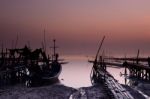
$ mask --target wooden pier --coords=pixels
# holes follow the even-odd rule
[[[93,63],[93,65],[91,73],[91,80],[92,84],[99,83],[104,84],[106,89],[107,94],[109,95],[111,99],[134,99],[132,95],[120,84],[115,80],[113,76],[106,71],[106,67],[108,67],[105,65],[109,64],[110,66],[111,62],[110,65],[107,61],[107,64],[104,60],[103,56],[99,55],[100,50],[102,46],[103,42],[105,38],[105,35],[102,39],[102,40],[99,47],[95,58],[94,61],[88,61]]]
[[[108,65],[112,66],[121,67],[125,68],[124,74],[127,75],[129,75],[130,78],[137,78],[135,79],[150,81],[150,59],[149,57],[147,58],[105,58],[105,64]],[[114,62],[114,60],[116,61],[120,61],[117,63],[118,62]],[[127,68],[129,72],[127,74]]]
[[[115,65],[117,67],[124,68],[125,70],[125,75],[127,75],[127,68],[129,73],[129,78],[132,77],[137,79],[138,80],[143,80],[150,81],[150,66],[148,65],[142,65],[141,61],[140,63],[138,62],[134,63],[134,62],[125,61],[121,63],[105,61],[107,60],[101,56],[98,57],[100,58],[93,61],[88,61],[93,63],[93,66],[91,76],[91,80],[93,84],[96,83],[101,83],[105,85],[106,91],[110,97],[112,99],[134,99],[134,97],[130,94],[131,93],[127,90],[120,84],[118,82],[113,76],[106,71],[107,65]]]
[[[132,95],[120,84],[119,84],[117,80],[115,80],[113,76],[106,71],[106,65],[104,61],[104,60],[100,62],[97,62],[97,64],[95,64],[92,70],[91,79],[93,84],[96,83],[101,83],[105,85],[106,91],[110,97],[110,98],[115,99],[134,99]]]
[[[123,87],[122,86],[122,85],[117,82],[114,78],[107,75],[107,77],[105,74],[106,79],[105,80],[105,85],[109,90],[112,95],[113,98],[116,99],[134,99],[130,93]]]
[[[127,67],[129,71],[129,77],[134,77],[138,79],[150,81],[150,67],[148,66],[147,66],[140,64],[136,64],[128,62],[124,62],[123,65],[126,69]]]

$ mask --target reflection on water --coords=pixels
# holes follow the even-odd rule
[[[121,84],[125,84],[125,78],[123,74],[123,76],[119,75],[121,74],[119,73],[124,74],[124,68],[118,68],[108,67],[107,70],[116,80],[119,80],[117,81]]]
[[[61,74],[59,78],[62,84],[64,84],[64,85],[76,88],[83,87],[91,86],[90,75],[93,64],[89,63],[88,64],[88,59],[85,57],[68,57],[67,60],[69,63],[62,66],[62,70]],[[116,79],[120,82],[118,83],[124,84],[125,82],[123,75],[121,78],[120,76],[120,72],[124,73],[124,68],[116,68],[108,67],[107,69],[115,78]]]
[[[73,58],[74,59],[70,58],[72,59],[69,59],[69,63],[62,66],[62,72],[59,78],[62,84],[64,84],[64,85],[76,88],[82,87],[86,87],[91,85],[90,78],[90,74],[92,66],[92,64],[88,63],[86,58],[84,59]]]

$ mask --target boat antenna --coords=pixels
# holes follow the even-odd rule
[[[55,45],[56,41],[57,40],[53,39],[54,45],[53,50],[54,48],[54,57],[56,54],[56,43]]]
[[[44,43],[43,41],[44,45],[43,43],[44,47],[44,51],[46,52],[46,32],[44,28]]]

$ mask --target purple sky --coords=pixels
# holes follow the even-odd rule
[[[141,48],[141,53],[149,53],[150,49],[150,11],[150,0],[1,0],[0,3],[0,43],[4,43],[6,47],[11,47],[13,39],[15,42],[17,34],[19,38],[18,47],[22,47],[26,43],[29,41],[32,47],[41,47],[41,43],[43,39],[43,32],[45,28],[46,32],[46,39],[47,47],[52,46],[52,39],[56,37],[61,52],[65,54],[85,54],[83,55],[95,54],[98,47],[98,43],[104,34],[106,35],[106,39],[103,47],[106,52],[110,54],[112,53],[117,54],[122,54],[129,53],[136,54],[137,50]]]

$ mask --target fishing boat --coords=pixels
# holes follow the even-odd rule
[[[38,86],[43,84],[43,82],[47,81],[58,80],[58,78],[62,70],[61,62],[59,62],[59,54],[57,53],[56,52],[55,40],[53,40],[54,44],[53,48],[54,52],[51,56],[47,55],[45,50],[41,48],[33,50],[32,50],[27,46],[26,46],[23,48],[19,48],[5,49],[7,50],[2,49],[0,57],[0,86],[11,84],[21,83],[25,83],[25,85],[29,87],[34,86]]]
[[[45,65],[47,65],[51,68],[48,69],[51,71],[47,71],[47,68],[45,72],[43,72],[43,76],[42,79],[46,80],[50,80],[54,79],[52,80],[58,79],[59,76],[62,70],[62,66],[60,65],[63,64],[59,62],[58,57],[59,59],[59,54],[57,53],[56,52],[55,40],[53,40],[54,44],[53,48],[52,46],[53,50],[53,54],[51,58],[53,59],[48,59],[49,63]]]
[[[40,60],[37,64],[38,66],[35,68],[40,67],[38,71],[38,68],[37,70],[33,69],[34,70],[28,69],[29,74],[28,75],[28,79],[26,81],[26,86],[31,86],[39,84],[43,84],[43,82],[55,81],[59,79],[58,78],[62,70],[62,68],[61,64],[58,59],[59,58],[59,54],[55,52],[57,51],[56,50],[55,41],[57,40],[53,40],[54,44],[53,48],[52,46],[53,50],[53,56],[52,54],[51,58],[46,56],[45,52],[40,51],[42,57],[39,57],[39,61]],[[32,67],[34,67],[33,65]]]

